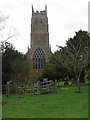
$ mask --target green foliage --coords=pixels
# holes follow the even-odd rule
[[[90,84],[90,69],[86,71],[85,78],[85,84]]]
[[[88,70],[86,74],[87,78],[85,78],[89,80],[90,78],[90,70]]]
[[[79,30],[78,32],[75,32],[75,36],[73,38],[69,38],[66,42],[66,46],[62,47],[63,46],[59,46],[57,47],[61,48],[52,55],[50,60],[48,64],[44,70],[43,72],[43,76],[51,78],[51,76],[54,80],[56,78],[59,79],[63,79],[67,77],[68,76],[70,78],[75,78],[77,83],[78,88],[80,91],[80,81],[84,81],[85,74],[85,70],[88,66],[89,49],[89,45],[88,44],[90,40],[89,33],[86,31]]]
[[[70,71],[66,71],[68,70],[62,66],[62,65],[57,63],[58,59],[55,64],[54,61],[55,57],[57,60],[57,54],[56,53],[59,53],[57,52],[55,53],[53,54],[52,55],[50,59],[49,60],[49,61],[44,68],[40,76],[39,75],[39,79],[43,80],[41,79],[46,78],[50,79],[49,80],[51,79],[52,80],[58,79],[56,80],[63,79],[64,81],[64,78],[68,76],[68,72]]]
[[[64,87],[64,81],[60,82],[58,82],[57,85],[59,87]],[[72,83],[70,82],[68,82],[68,86],[72,86]]]
[[[26,59],[26,56],[25,55],[21,53],[16,50],[15,49],[12,44],[6,42],[3,46],[2,57],[2,83],[4,84],[8,83],[6,82],[8,81],[12,80],[10,81],[17,83],[18,85],[21,81],[21,83],[25,83],[25,80],[27,76],[30,66],[29,67]]]
[[[0,47],[1,53],[5,53],[6,51],[12,49],[10,50],[15,50],[15,49],[11,43],[6,42],[2,42]]]

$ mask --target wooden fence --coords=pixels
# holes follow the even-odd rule
[[[2,85],[2,95],[4,95],[8,96],[9,94],[7,83],[6,85]]]
[[[7,85],[3,85],[2,88],[2,94],[6,95],[7,93]]]
[[[16,92],[17,90],[17,94],[26,93],[39,94],[47,93],[48,92],[52,91],[56,89],[56,80],[54,83],[52,80],[48,80],[44,79],[42,82],[38,81],[31,86],[24,86],[22,87],[18,86]]]
[[[2,95],[4,95],[9,96],[10,94],[10,85],[11,81],[8,81],[7,84],[3,85],[2,86]]]

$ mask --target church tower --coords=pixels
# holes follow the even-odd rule
[[[45,10],[43,11],[37,11],[35,12],[33,8],[33,7],[32,5],[32,10],[31,25],[31,35],[30,33],[31,41],[31,47],[28,52],[28,57],[31,62],[31,68],[32,78],[34,79],[38,77],[38,75],[48,61],[49,56],[50,58],[51,50],[49,44],[49,32],[48,25],[49,27],[48,23],[47,10],[47,6],[45,6]]]

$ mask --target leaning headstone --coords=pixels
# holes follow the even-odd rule
[[[76,81],[73,77],[71,80],[73,86],[76,86]]]

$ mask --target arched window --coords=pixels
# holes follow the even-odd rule
[[[33,55],[33,69],[41,69],[45,66],[46,62],[46,59],[44,51],[40,48],[36,49]]]

